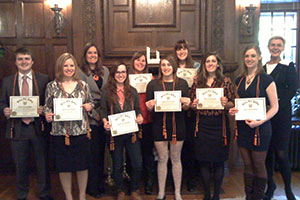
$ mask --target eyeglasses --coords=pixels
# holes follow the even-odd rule
[[[118,75],[122,74],[126,74],[128,72],[124,71],[116,71],[116,74],[120,74]]]

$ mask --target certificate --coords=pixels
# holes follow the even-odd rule
[[[82,106],[81,108],[82,102],[82,98],[55,98],[53,99],[54,107],[54,112],[55,116],[54,117],[54,121],[71,121],[82,120]]]
[[[146,88],[148,84],[152,79],[152,74],[150,73],[145,73],[143,74],[130,74],[129,77],[130,85],[135,88],[136,88],[138,93],[146,93]]]
[[[265,98],[236,98],[235,101],[235,108],[238,109],[238,113],[236,113],[235,118],[237,120],[244,120],[248,119],[253,120],[265,120],[266,118],[266,105]]]
[[[155,90],[154,95],[156,101],[155,108],[155,112],[178,112],[182,111],[182,109],[180,99],[182,95],[182,92],[180,91],[156,91]]]
[[[181,78],[182,78],[187,81],[189,87],[191,87],[194,81],[194,78],[197,74],[197,69],[193,68],[178,68],[177,71],[177,76]]]
[[[222,88],[197,88],[196,91],[196,97],[199,101],[198,102],[197,109],[210,109],[215,110],[224,109],[224,108],[221,103],[221,99],[219,98],[223,97],[224,89]]]
[[[112,137],[126,134],[136,132],[139,130],[136,121],[136,112],[134,111],[127,111],[129,112],[125,112],[111,115],[108,116],[109,122],[112,126],[111,129],[110,127]]]
[[[37,117],[39,116],[38,112],[39,102],[39,96],[10,96],[10,108],[12,112],[10,116],[10,118],[14,118],[33,117]]]

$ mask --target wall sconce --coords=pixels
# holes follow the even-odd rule
[[[249,4],[251,5],[245,7],[245,9],[246,9],[241,18],[241,31],[242,35],[251,35],[253,34],[254,20],[254,13],[257,8],[258,7],[253,6],[253,4]]]
[[[54,13],[55,30],[58,35],[63,31],[65,24],[65,20],[63,14],[62,15],[61,10],[64,8],[60,8],[59,9],[58,4],[54,4],[54,8],[53,6],[51,9]]]

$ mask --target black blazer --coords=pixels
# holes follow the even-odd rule
[[[0,109],[2,113],[4,108],[9,106],[9,99],[13,94],[13,84],[15,75],[10,75],[12,76],[5,77],[2,82],[2,86],[0,100]],[[39,97],[40,105],[44,105],[45,95],[45,91],[47,84],[50,80],[48,76],[48,75],[43,74],[36,72],[34,72],[36,77],[39,93]],[[45,127],[45,131],[43,132],[49,131],[49,127],[48,127],[46,122],[44,116],[42,117],[38,117],[34,118],[34,122],[36,133],[42,134],[41,124],[41,120],[43,120]],[[21,122],[22,122],[21,118],[15,118],[14,121],[14,139],[22,139],[20,135],[21,126]],[[6,128],[6,137],[10,139],[11,125],[12,120],[8,119],[7,121]],[[19,88],[18,83],[18,74],[17,76],[15,92],[15,96],[20,96]],[[33,96],[37,95],[36,89],[33,81]]]

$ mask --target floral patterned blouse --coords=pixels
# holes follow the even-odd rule
[[[228,101],[229,102],[233,102],[234,104],[234,100],[236,96],[234,85],[232,83],[229,77],[224,77],[223,83],[222,83],[224,90],[224,96],[227,97]],[[222,114],[223,110],[199,110],[199,114],[201,115],[212,116],[217,116]],[[200,87],[197,87],[197,84],[195,80],[192,86],[190,94],[191,99],[192,103],[193,101],[196,97],[196,89]],[[217,86],[215,86],[216,80],[214,80],[213,84],[212,82],[212,87],[208,86],[205,88],[217,88]]]
[[[45,94],[45,99],[44,112],[47,113],[53,113],[53,99],[56,98],[64,98],[63,90],[61,86],[58,81],[55,80],[49,83],[48,83]],[[94,108],[94,105],[90,91],[88,86],[86,82],[82,81],[78,81],[81,83],[81,87],[78,83],[72,93],[67,93],[66,91],[67,98],[82,98],[83,105],[85,103],[90,103]],[[69,125],[68,135],[72,136],[76,136],[80,135],[87,134],[87,126],[86,115],[84,109],[82,109],[83,115],[82,113],[83,119],[80,121],[68,121]],[[66,122],[64,121],[53,121],[52,124],[52,129],[50,133],[51,135],[60,136],[65,136],[66,132]],[[87,100],[85,97],[85,92],[86,92]],[[82,89],[82,87],[86,91],[84,92]]]

